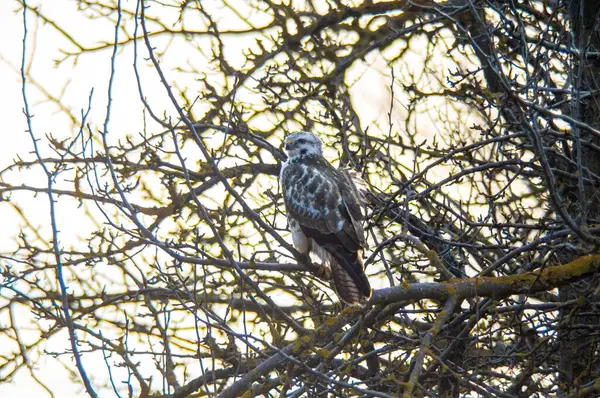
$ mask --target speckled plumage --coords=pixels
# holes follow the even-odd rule
[[[358,191],[348,173],[334,168],[322,155],[321,142],[316,135],[305,132],[293,133],[286,138],[286,147],[289,157],[282,167],[280,177],[289,226],[291,231],[294,245],[299,251],[307,255],[313,253],[331,267],[335,288],[341,300],[352,305],[364,303],[371,295],[370,283],[365,275],[360,253],[365,243],[364,234],[361,222],[362,216]]]

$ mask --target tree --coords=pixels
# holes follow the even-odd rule
[[[599,240],[600,127],[597,86],[600,8],[595,1],[417,1],[380,2],[164,2],[78,1],[71,22],[40,6],[20,1],[15,15],[23,20],[23,60],[18,70],[29,148],[0,171],[0,212],[21,217],[10,249],[0,252],[2,336],[7,341],[0,364],[2,382],[25,370],[36,380],[38,362],[54,354],[88,395],[188,397],[197,395],[340,396],[587,396],[599,394],[596,273],[600,269]],[[367,272],[375,290],[367,307],[343,309],[318,265],[304,259],[291,246],[277,181],[285,133],[312,130],[324,140],[328,159],[363,178],[370,250],[365,253]],[[55,38],[57,70],[80,72],[102,63],[107,78],[96,77],[86,105],[65,100],[72,86],[57,90],[37,69],[36,29]],[[37,120],[48,108],[55,113],[45,125]],[[56,386],[37,377],[50,393]]]

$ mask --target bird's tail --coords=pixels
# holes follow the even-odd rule
[[[364,272],[364,266],[360,255],[356,254],[354,261],[350,262],[345,258],[335,255],[330,264],[335,289],[340,299],[345,303],[349,305],[363,305],[371,296],[372,291],[368,280]]]

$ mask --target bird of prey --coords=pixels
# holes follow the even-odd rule
[[[305,255],[314,254],[330,267],[336,292],[342,301],[350,305],[362,305],[371,295],[371,287],[365,274],[360,252],[365,244],[363,228],[361,222],[363,218],[361,208],[359,192],[348,172],[335,168],[323,157],[321,140],[314,134],[307,132],[296,132],[286,137],[285,148],[288,154],[288,158],[281,168],[280,177],[289,226],[292,234],[293,243],[297,250]]]

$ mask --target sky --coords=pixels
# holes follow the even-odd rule
[[[21,80],[18,70],[21,62],[23,29],[22,13],[13,12],[19,5],[14,1],[2,1],[0,5],[0,34],[3,39],[0,48],[0,86],[2,90],[0,101],[4,122],[2,146],[0,144],[0,170],[11,164],[17,153],[26,158],[32,147],[32,140],[27,132],[26,121],[23,112],[23,102],[21,92]],[[55,69],[52,65],[52,58],[56,53],[54,36],[48,27],[31,26],[30,38],[36,41],[32,72],[50,90],[56,95],[61,91],[61,83],[69,76],[65,69]],[[80,388],[72,383],[68,374],[57,360],[46,355],[35,364],[36,375],[43,382],[51,386],[56,396],[69,397],[83,396],[79,393]],[[50,396],[32,378],[29,372],[21,369],[12,379],[12,383],[0,383],[0,397],[33,396],[39,397]],[[39,138],[55,128],[60,129],[64,122],[53,107],[38,104],[40,96],[30,89],[34,118],[34,131]],[[3,254],[15,248],[13,240],[22,221],[6,204],[0,203],[0,250]],[[19,331],[24,336],[31,332],[28,326],[33,319],[26,309],[16,307],[12,315],[20,326]],[[43,205],[28,195],[18,195],[14,198],[29,212],[37,212]],[[43,219],[47,217],[47,212],[39,210],[40,225],[44,223]],[[43,178],[30,172],[29,178],[36,179],[43,185]],[[48,344],[47,349],[54,350],[53,344]],[[0,342],[0,347],[15,347],[5,345]],[[92,79],[88,79],[88,85],[93,85]],[[0,319],[0,326],[6,323]],[[69,226],[65,224],[64,229],[68,230]]]
[[[32,78],[26,88],[32,116],[33,133],[39,141],[40,152],[44,155],[52,155],[47,145],[47,133],[60,137],[74,137],[78,131],[56,105],[49,102],[35,85],[37,81],[52,96],[59,98],[80,121],[93,90],[91,119],[96,126],[104,120],[107,100],[107,86],[110,67],[107,49],[79,58],[75,64],[71,58],[58,65],[56,61],[61,57],[60,49],[73,50],[73,45],[69,43],[49,24],[40,24],[30,11],[28,15],[27,62]],[[0,6],[0,33],[3,39],[0,48],[0,106],[4,119],[3,142],[0,146],[0,169],[7,167],[18,154],[24,159],[32,159],[32,139],[27,130],[19,71],[23,47],[23,12],[14,13],[19,6],[16,1],[1,1]],[[139,128],[143,121],[130,117],[141,112],[137,90],[129,65],[133,58],[131,49],[121,50],[117,62],[118,73],[115,80],[116,92],[110,126],[113,140]],[[101,21],[92,22],[76,13],[76,2],[58,0],[41,2],[44,13],[54,18],[60,26],[69,29],[82,44],[95,45],[103,39],[109,40],[114,34],[114,27]],[[60,361],[69,363],[73,358],[65,355],[58,360],[51,355],[42,355],[39,361],[35,361],[35,376],[51,388],[56,397],[72,397],[87,396],[73,380]],[[45,195],[34,196],[24,193],[12,195],[11,199],[24,209],[27,217],[38,222],[37,228],[43,233],[49,233],[48,199]],[[49,396],[24,368],[14,375],[11,383],[0,383],[0,397],[32,396],[39,397]],[[73,216],[77,204],[59,201],[58,215],[61,242],[67,245],[83,233],[82,218]],[[14,238],[23,222],[7,203],[0,203],[0,251],[5,253],[15,249]],[[12,314],[23,338],[27,339],[28,333],[34,340],[36,333],[30,326],[35,320],[26,308],[15,307]],[[21,179],[34,186],[45,187],[46,180],[40,172],[22,171],[9,174],[9,182],[18,185]],[[94,354],[86,354],[83,362],[92,378],[106,378],[106,370],[102,357]],[[66,348],[66,333],[61,333],[43,345],[47,352],[60,352]],[[0,349],[9,347],[0,340]],[[36,6],[38,2],[29,2],[30,6]],[[0,318],[0,327],[5,323]]]

